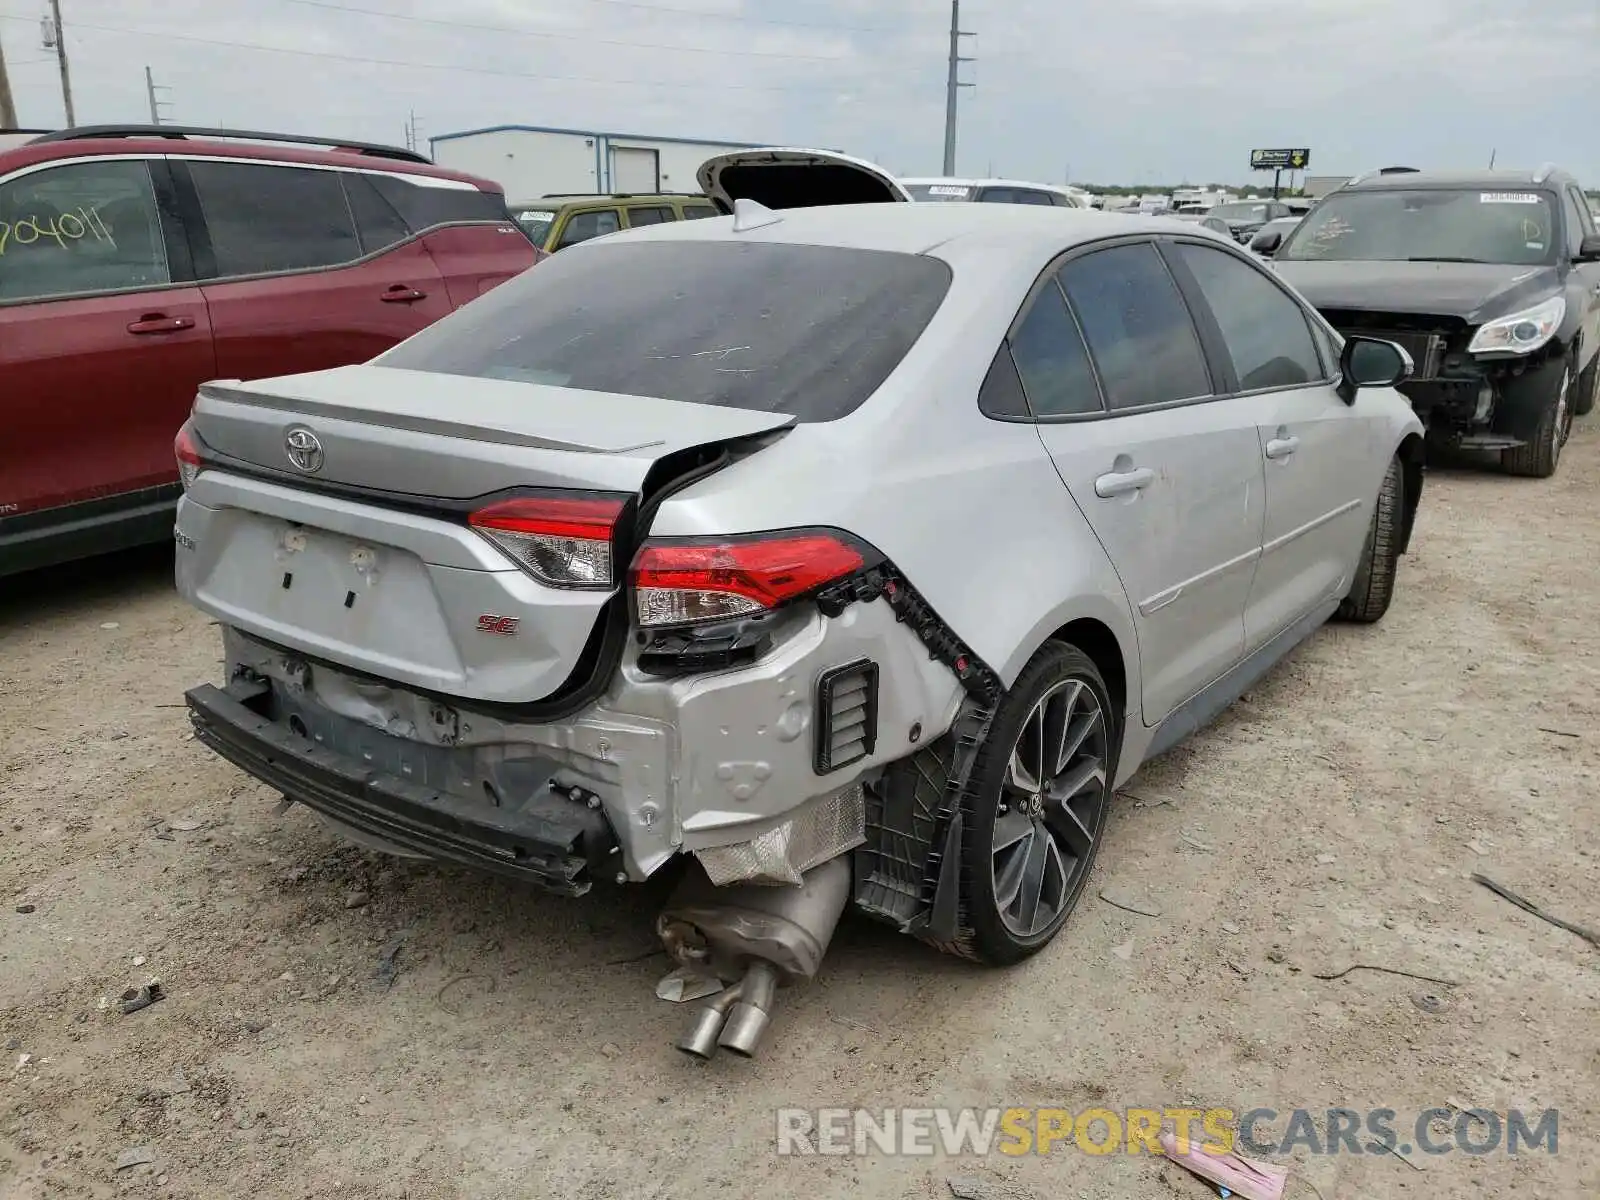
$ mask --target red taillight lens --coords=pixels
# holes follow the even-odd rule
[[[541,582],[565,588],[614,588],[613,542],[615,529],[626,502],[614,497],[550,497],[520,497],[497,502],[469,515],[469,524]]]
[[[732,618],[771,609],[859,570],[866,564],[863,551],[842,537],[820,531],[705,542],[658,542],[645,544],[635,557],[630,574],[636,598],[639,624],[644,627],[675,625]]]
[[[204,466],[192,429],[191,422],[186,421],[176,436],[174,444],[174,451],[177,462],[182,489],[186,492],[190,489]]]

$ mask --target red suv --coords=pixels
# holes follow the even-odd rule
[[[171,446],[201,382],[285,375],[364,361],[544,258],[510,218],[499,185],[436,167],[409,150],[240,131],[118,126],[81,128],[38,136],[0,155],[0,575],[170,537],[178,484]]]

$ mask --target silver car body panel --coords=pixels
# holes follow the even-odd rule
[[[653,517],[650,536],[724,535],[811,526],[841,528],[882,551],[954,633],[1009,687],[1045,641],[1073,622],[1093,622],[1115,642],[1127,691],[1117,783],[1138,769],[1164,721],[1164,744],[1224,691],[1221,683],[1280,655],[1326,615],[1353,574],[1382,475],[1399,445],[1422,426],[1395,391],[1366,389],[1349,405],[1328,385],[1237,396],[1059,426],[989,420],[975,402],[996,350],[1042,271],[1065,251],[1107,238],[1195,234],[1184,222],[1025,206],[893,204],[786,210],[774,223],[737,233],[728,218],[652,226],[565,252],[594,255],[623,239],[772,241],[932,254],[951,266],[952,287],[920,338],[867,403],[836,421],[791,426],[781,437],[667,497]],[[766,656],[751,666],[664,682],[639,673],[631,649],[605,694],[577,715],[544,725],[474,712],[472,701],[533,694],[567,661],[580,623],[506,562],[496,565],[468,530],[429,518],[206,471],[179,509],[179,590],[224,623],[363,674],[393,680],[345,711],[378,727],[384,710],[405,715],[409,687],[459,696],[486,754],[552,746],[600,795],[623,841],[630,876],[648,874],[676,849],[736,842],[907,754],[950,727],[963,694],[954,677],[880,601],[853,604],[831,619],[802,605]],[[296,523],[385,547],[422,623],[344,629],[277,611],[270,568],[247,560],[279,554],[275,532]],[[656,451],[631,449],[647,439],[673,445],[675,422],[641,418],[641,433],[588,420],[551,427],[573,450],[435,437],[430,452],[461,442],[459,464],[502,482],[521,466],[532,483],[557,475],[597,486],[602,474],[615,487]],[[869,759],[828,777],[815,775],[808,746],[817,675],[861,656],[881,664],[881,738]],[[400,371],[358,366],[338,386],[374,392],[355,440],[433,436],[383,423]],[[507,642],[465,648],[476,612],[520,604],[537,636],[507,664]],[[681,413],[684,439],[772,427],[769,413]],[[1097,480],[1133,464],[1150,468],[1152,485],[1133,497],[1098,495]],[[457,421],[483,381],[450,378],[434,394]],[[348,545],[336,541],[323,568],[330,589],[354,584]],[[556,409],[559,393],[495,382],[516,389]],[[1286,463],[1266,445],[1296,438],[1298,450]],[[382,456],[374,451],[362,478],[382,478]],[[666,809],[647,829],[639,815],[650,805]],[[328,458],[345,450],[338,427]],[[531,416],[522,433],[546,437]]]

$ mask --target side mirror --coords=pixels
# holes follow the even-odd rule
[[[1337,391],[1347,404],[1353,404],[1358,389],[1370,387],[1392,387],[1411,376],[1415,366],[1408,352],[1395,343],[1378,339],[1354,336],[1347,339],[1342,350],[1340,362],[1341,378]]]
[[[1268,231],[1259,234],[1252,240],[1249,247],[1252,251],[1262,254],[1271,254],[1276,252],[1283,240],[1283,234],[1278,231]]]
[[[1581,263],[1600,262],[1600,233],[1583,236],[1575,261]]]

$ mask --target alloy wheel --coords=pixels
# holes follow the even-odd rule
[[[1094,689],[1081,680],[1069,679],[1055,684],[1039,699],[1022,726],[1007,763],[995,821],[992,856],[993,892],[1000,920],[1010,934],[1028,939],[1051,927],[1065,912],[1091,862],[1110,788],[1108,776],[1108,721]]]

